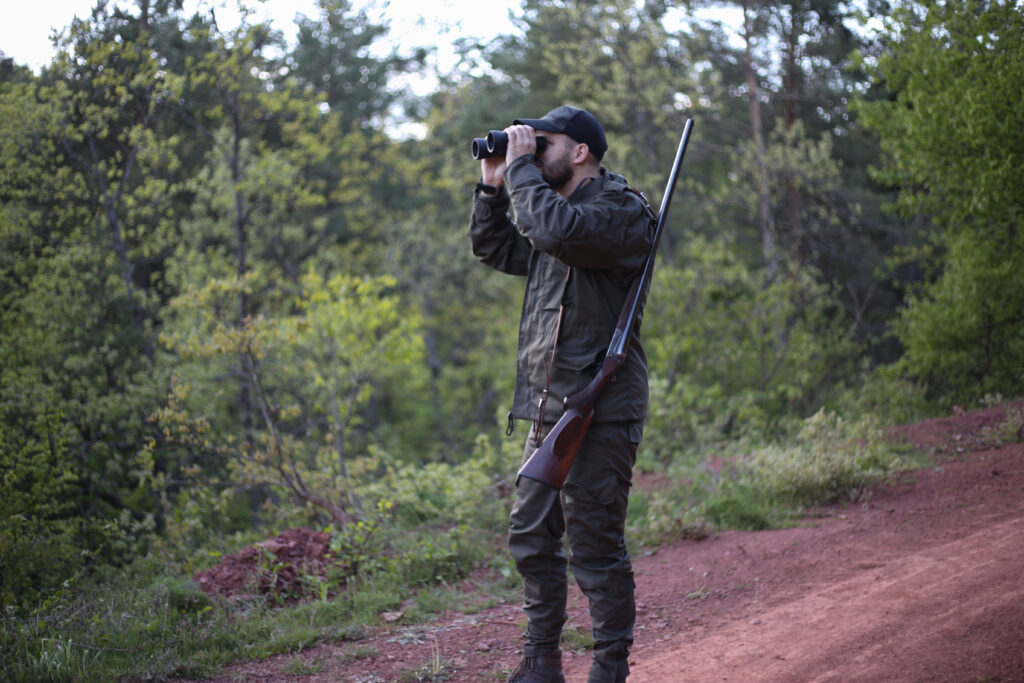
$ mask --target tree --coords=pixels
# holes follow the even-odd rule
[[[303,260],[311,255],[317,240],[304,240],[310,209],[323,205],[330,189],[307,172],[325,156],[323,144],[331,145],[331,135],[321,128],[322,118],[311,99],[297,96],[293,89],[272,87],[272,79],[278,64],[268,55],[280,46],[280,37],[266,24],[249,25],[244,16],[241,25],[225,33],[211,26],[192,27],[199,43],[210,45],[206,53],[186,61],[187,75],[183,86],[189,94],[198,93],[195,110],[185,112],[199,137],[205,140],[207,153],[191,184],[193,200],[189,219],[183,223],[183,245],[170,267],[169,277],[176,286],[214,279],[259,277],[259,287],[235,289],[237,300],[227,319],[242,328],[246,321],[288,295],[287,287],[295,288]],[[238,389],[234,410],[243,438],[252,429],[255,409],[249,377],[242,358],[233,373]]]
[[[173,206],[179,205],[181,192],[170,104],[180,95],[174,77],[162,70],[148,43],[148,33],[128,15],[99,5],[90,19],[73,23],[56,58],[40,77],[23,78],[0,91],[0,195],[1,297],[0,302],[0,422],[3,434],[5,491],[24,530],[39,534],[33,553],[5,546],[2,553],[25,566],[50,564],[55,571],[40,576],[39,590],[53,588],[82,566],[81,557],[101,552],[106,559],[119,559],[132,550],[122,532],[153,530],[155,511],[135,463],[136,452],[153,434],[145,418],[159,404],[162,369],[154,341],[160,301],[167,291],[161,272],[175,242]],[[55,548],[51,558],[33,554]]]
[[[652,376],[652,389],[662,400],[652,402],[652,448],[665,454],[703,447],[719,439],[739,436],[771,440],[784,433],[791,423],[817,411],[849,374],[851,360],[856,357],[847,331],[834,324],[834,296],[810,269],[795,270],[784,277],[766,278],[763,267],[751,266],[728,233],[710,239],[698,237],[684,243],[681,264],[662,267],[657,273],[644,323]]]
[[[375,393],[375,385],[415,363],[422,352],[417,321],[388,290],[395,284],[387,278],[323,277],[311,270],[301,280],[302,290],[289,307],[299,313],[273,318],[261,315],[248,316],[241,325],[218,316],[243,291],[258,283],[258,277],[212,279],[201,286],[189,287],[173,304],[193,323],[185,330],[166,334],[162,339],[186,360],[244,371],[258,415],[246,439],[215,427],[216,384],[178,377],[169,405],[154,416],[168,437],[190,452],[225,459],[235,487],[269,485],[339,525],[366,517],[351,463],[367,454],[352,443],[361,421],[361,410]]]
[[[387,36],[388,25],[371,23],[365,9],[357,11],[349,0],[318,0],[319,16],[314,18],[299,15],[296,21],[298,28],[295,49],[284,59],[288,70],[287,78],[302,87],[308,87],[322,97],[325,105],[339,114],[339,124],[343,132],[352,131],[353,125],[365,128],[388,117],[390,107],[400,99],[400,93],[388,87],[390,78],[413,68],[425,59],[425,49],[419,48],[412,57],[401,57],[394,48],[384,58],[373,55],[370,49],[381,44]]]
[[[989,392],[1018,393],[1024,376],[1024,302],[1022,298],[1024,190],[1019,178],[1024,149],[1024,115],[1012,95],[1024,81],[1024,10],[1015,2],[1006,0],[948,3],[929,1],[918,4],[901,3],[883,32],[887,52],[869,67],[875,79],[889,90],[891,99],[858,104],[863,121],[879,133],[886,161],[876,169],[876,178],[900,188],[897,209],[931,225],[931,251],[919,251],[937,275],[916,291],[901,314],[894,331],[907,350],[901,367],[910,375],[927,381],[934,394],[950,401],[977,399]]]
[[[861,133],[848,104],[855,92],[868,93],[868,80],[852,52],[870,46],[859,26],[864,17],[852,4],[829,1],[766,2],[746,0],[739,2],[677,2],[691,10],[682,20],[693,25],[709,24],[720,29],[704,31],[700,51],[712,66],[701,80],[712,103],[701,122],[707,144],[721,161],[702,177],[702,184],[712,188],[712,197],[730,197],[726,217],[744,237],[742,243],[758,244],[757,257],[772,273],[809,264],[823,280],[836,285],[839,298],[863,343],[880,332],[896,305],[898,285],[876,276],[894,245],[913,241],[909,228],[880,210],[888,192],[866,178],[866,168],[877,153],[877,145]],[[826,144],[831,152],[820,175],[837,178],[826,185],[810,182],[815,168],[778,166],[780,161],[812,158]],[[738,18],[735,25],[717,24],[705,18],[708,10],[730,10]],[[739,196],[756,198],[753,211],[736,212],[734,202]],[[720,206],[712,202],[707,212],[709,224],[723,224]],[[884,14],[885,6],[869,1],[863,13]]]

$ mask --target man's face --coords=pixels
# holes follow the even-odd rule
[[[543,180],[548,183],[553,190],[557,192],[564,188],[573,177],[573,168],[571,160],[571,153],[577,143],[564,134],[548,133],[540,133],[548,138],[548,145],[540,159],[540,168]]]

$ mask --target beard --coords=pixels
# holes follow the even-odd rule
[[[541,170],[542,179],[556,192],[562,190],[573,177],[573,171],[568,150],[563,155],[549,164],[542,165]]]

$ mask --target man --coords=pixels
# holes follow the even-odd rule
[[[560,106],[539,119],[518,119],[504,131],[508,137],[507,156],[481,159],[482,181],[476,188],[469,232],[474,254],[484,263],[506,273],[527,277],[519,336],[516,388],[510,417],[534,422],[526,442],[524,460],[537,448],[545,431],[562,415],[562,400],[586,386],[603,360],[630,285],[642,267],[651,245],[656,218],[642,195],[628,186],[625,179],[600,165],[608,145],[601,125],[591,113],[571,106]],[[593,421],[561,491],[527,478],[519,478],[510,519],[509,545],[524,585],[524,610],[528,618],[523,659],[508,680],[518,683],[564,682],[559,645],[562,627],[566,619],[567,576],[562,537],[567,531],[573,576],[589,601],[595,645],[589,683],[625,681],[635,618],[634,582],[630,558],[623,536],[629,488],[648,403],[647,363],[637,328],[625,364],[597,401]],[[537,153],[537,136],[547,138],[543,152]]]

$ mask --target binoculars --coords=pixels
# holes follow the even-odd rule
[[[472,142],[472,155],[474,159],[482,159],[491,157],[504,156],[507,150],[508,138],[507,134],[499,130],[490,130],[485,138],[474,138]],[[541,154],[547,146],[548,139],[543,136],[536,136],[536,154]]]

